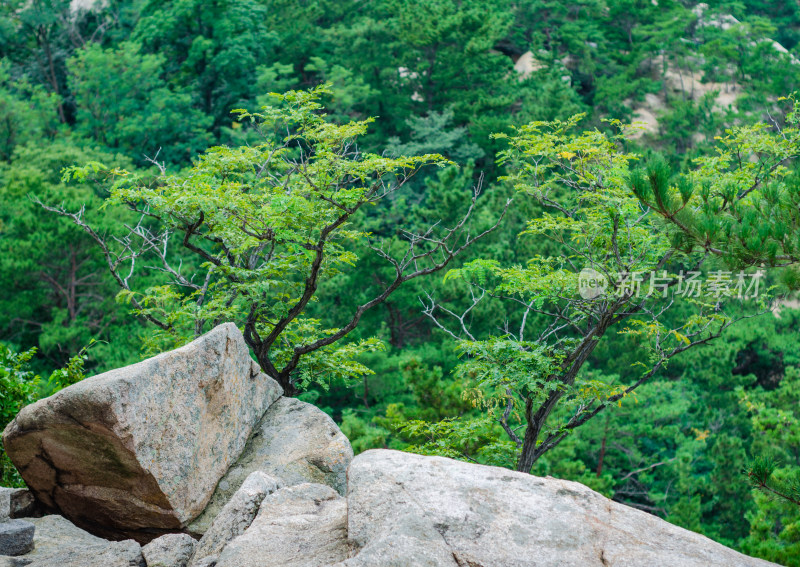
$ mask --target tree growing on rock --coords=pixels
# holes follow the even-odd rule
[[[382,347],[375,338],[346,343],[342,340],[357,326],[364,312],[382,303],[405,282],[443,270],[462,251],[495,228],[500,220],[477,228],[471,219],[481,187],[475,187],[458,222],[449,227],[434,225],[422,233],[401,232],[407,245],[403,248],[382,246],[375,236],[357,229],[358,212],[390,198],[425,166],[444,166],[450,162],[435,154],[394,158],[360,152],[355,142],[365,134],[372,119],[336,124],[328,120],[318,99],[327,89],[321,88],[275,96],[275,104],[255,113],[238,110],[239,119],[254,124],[261,140],[254,145],[209,148],[185,173],[173,174],[155,161],[159,173],[151,178],[120,169],[108,169],[97,163],[65,170],[65,177],[80,180],[101,177],[111,181],[108,205],[122,205],[132,210],[134,220],[118,233],[99,233],[86,218],[85,210],[70,211],[61,206],[43,206],[69,218],[98,242],[112,275],[121,288],[120,299],[131,304],[135,312],[158,328],[153,345],[181,344],[222,322],[233,321],[239,324],[262,369],[280,383],[287,395],[296,394],[301,386],[324,377],[352,377],[370,372],[355,359],[361,353]],[[371,293],[366,285],[362,301],[351,309],[349,319],[330,326],[307,315],[307,307],[316,300],[321,286],[359,261],[359,250],[369,249],[394,269],[392,279]],[[150,282],[149,288],[136,288],[139,281]],[[152,286],[152,273],[162,278]]]
[[[574,134],[580,116],[564,122],[533,122],[507,137],[509,148],[499,156],[508,167],[507,181],[540,204],[540,214],[530,220],[522,236],[542,241],[542,252],[523,265],[506,267],[490,259],[475,260],[446,276],[464,281],[471,299],[462,311],[429,297],[425,310],[438,327],[457,340],[463,360],[456,373],[468,385],[465,395],[489,417],[479,419],[446,420],[438,423],[412,422],[405,425],[406,433],[425,440],[418,450],[504,463],[516,462],[516,470],[528,472],[540,457],[607,408],[620,404],[679,354],[719,338],[731,324],[766,311],[766,286],[762,266],[782,267],[790,285],[797,278],[792,268],[800,249],[799,186],[787,167],[800,153],[797,107],[787,114],[785,126],[736,127],[720,138],[716,154],[696,160],[696,169],[677,175],[660,159],[636,168],[637,156],[624,152],[625,134],[609,135],[597,130]],[[591,368],[591,356],[598,343],[612,333],[628,334],[639,350],[634,377],[627,381]],[[478,334],[469,323],[475,306],[490,299],[516,305],[516,313],[499,332]],[[475,447],[475,433],[493,425],[503,436]]]

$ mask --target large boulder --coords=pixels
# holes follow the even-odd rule
[[[293,567],[320,567],[339,562],[347,558],[349,550],[347,539],[347,509],[345,499],[327,485],[306,483],[283,488],[265,497],[261,504],[258,515],[246,531],[227,545],[219,556],[216,567],[263,567],[270,566]]]
[[[182,529],[204,510],[220,479],[241,454],[253,429],[269,406],[282,394],[279,384],[261,372],[251,357],[241,334],[234,324],[224,324],[185,346],[133,365],[90,378],[24,408],[5,430],[3,438],[6,451],[40,502],[94,533],[113,538],[131,537],[144,542],[165,533]]]
[[[356,456],[348,470],[348,536],[358,551],[355,557],[342,563],[342,567],[407,565],[486,566],[498,567],[615,566],[658,565],[662,567],[753,567],[773,564],[740,554],[705,537],[670,524],[654,516],[612,501],[578,483],[550,478],[540,478],[499,468],[468,464],[440,457],[428,457],[388,450],[371,450]]]
[[[215,517],[252,472],[261,471],[279,479],[286,485],[305,483],[327,484],[341,494],[345,494],[347,481],[346,472],[354,453],[348,440],[328,415],[313,405],[291,398],[281,398],[270,406],[256,427],[242,454],[219,483],[205,511],[189,527],[189,532],[200,535],[207,531]]]

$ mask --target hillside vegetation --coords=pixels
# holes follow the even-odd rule
[[[581,482],[616,500],[760,558],[800,566],[800,342],[798,206],[800,199],[798,112],[793,93],[800,90],[800,3],[787,1],[559,0],[180,0],[70,1],[8,0],[0,4],[0,410],[3,427],[23,405],[76,381],[187,342],[222,321],[237,322],[261,367],[290,393],[329,412],[358,451],[383,447],[437,454]],[[702,279],[762,275],[760,293],[689,298],[657,297],[598,304],[578,295],[577,273],[587,266],[607,274],[626,272],[684,274],[696,270]],[[795,497],[795,503],[755,488],[766,484]],[[20,480],[3,460],[3,485]]]

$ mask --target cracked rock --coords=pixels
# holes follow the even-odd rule
[[[743,555],[696,533],[680,528],[649,514],[612,501],[578,483],[550,478],[541,478],[500,468],[469,464],[440,457],[429,457],[389,450],[370,450],[355,457],[348,472],[348,535],[355,548],[354,557],[341,563],[338,567],[429,565],[484,567],[549,567],[578,566],[585,567],[657,565],[661,567],[753,567],[773,564]]]
[[[343,495],[346,490],[346,470],[354,454],[348,440],[328,415],[314,406],[293,398],[279,398],[266,412],[256,427],[242,454],[219,483],[206,510],[188,528],[191,533],[204,534],[209,528],[213,520],[250,474],[255,471],[262,471],[281,480],[286,485],[294,485],[302,483],[318,483],[330,486]]]
[[[349,549],[347,541],[347,512],[345,500],[327,485],[306,483],[283,488],[265,497],[261,504],[258,515],[246,531],[227,545],[219,557],[216,567],[263,567],[270,566],[293,567],[320,567],[341,561],[347,557]]]
[[[194,567],[201,565],[202,561],[209,557],[216,558],[227,543],[242,534],[249,527],[256,516],[264,498],[284,485],[281,481],[261,471],[256,471],[250,474],[239,489],[216,517],[211,526],[202,537],[195,550],[190,565]]]
[[[130,366],[89,378],[22,409],[3,434],[5,450],[39,501],[93,533],[115,539],[133,537],[143,542],[186,526],[204,510],[221,477],[239,457],[253,429],[271,403],[283,393],[278,383],[259,371],[237,327],[228,322],[183,347]]]

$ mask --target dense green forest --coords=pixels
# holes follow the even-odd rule
[[[787,565],[800,565],[800,341],[798,208],[800,196],[798,113],[792,93],[800,90],[800,4],[792,1],[563,0],[249,0],[5,1],[0,6],[0,417],[4,426],[22,405],[74,382],[185,342],[221,321],[237,321],[261,366],[292,393],[333,415],[357,452],[376,447],[415,450],[576,480],[606,495],[748,553]],[[614,273],[666,274],[665,294],[596,303],[578,293],[578,272],[584,267]],[[677,297],[690,271],[708,283],[721,275],[761,282],[760,292]],[[764,477],[796,500],[755,489]],[[6,461],[3,483],[18,481]]]

